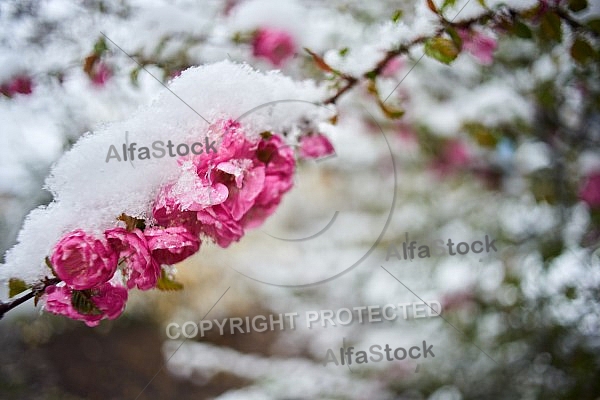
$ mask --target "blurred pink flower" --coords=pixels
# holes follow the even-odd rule
[[[100,61],[95,65],[94,65],[93,69],[90,75],[91,80],[94,85],[100,87],[105,85],[112,75],[112,70],[105,62]]]
[[[156,227],[147,229],[143,232],[147,240],[148,247],[151,252],[152,256],[159,264],[172,265],[184,260],[198,251],[200,247],[200,241],[198,237],[183,227],[175,227],[163,228]]]
[[[392,77],[404,67],[404,62],[402,58],[400,57],[396,57],[391,59],[381,71],[381,76],[384,77]]]
[[[54,269],[59,278],[72,288],[79,290],[89,289],[107,281],[112,277],[116,270],[117,266],[117,254],[103,242],[87,234],[83,231],[78,229],[66,235],[59,241],[55,247],[51,258],[51,262]]]
[[[302,158],[309,159],[314,159],[323,157],[334,153],[334,148],[330,141],[329,141],[327,137],[319,133],[320,134],[315,134],[303,136],[300,140],[300,154]]]
[[[444,161],[451,166],[456,167],[460,167],[469,164],[471,157],[468,149],[465,143],[459,140],[451,140],[444,145],[443,157]]]
[[[115,252],[119,254],[119,259],[125,259],[126,264],[125,273],[127,280],[127,287],[130,289],[136,287],[141,290],[147,290],[155,287],[161,272],[160,266],[157,261],[153,258],[149,249],[148,244],[143,232],[139,229],[135,229],[131,232],[123,228],[114,228],[106,231],[105,234],[108,243]]]
[[[579,197],[591,207],[593,208],[600,207],[600,171],[594,171],[587,176],[584,183],[580,189],[579,193]]]
[[[467,308],[471,308],[474,304],[476,300],[469,288],[464,290],[446,294],[442,297],[441,306],[442,310],[447,311],[445,312]]]
[[[119,286],[115,286],[109,283],[103,283],[98,287],[90,290],[90,301],[97,307],[100,312],[95,312],[87,314],[81,313],[75,309],[72,303],[72,298],[73,290],[66,286],[50,286],[46,288],[44,297],[46,302],[45,307],[46,311],[54,314],[66,316],[72,319],[83,321],[90,327],[98,326],[101,320],[106,318],[112,320],[117,318],[123,312],[128,295],[126,288]]]
[[[8,83],[4,84],[1,88],[1,92],[10,97],[14,96],[16,94],[25,94],[27,95],[32,93],[32,81],[30,77],[25,75],[19,75],[12,78]]]
[[[444,176],[448,174],[462,169],[470,164],[472,160],[472,157],[466,145],[463,141],[456,139],[451,139],[444,144],[441,153],[431,166],[434,172],[442,176]]]
[[[252,46],[253,46],[253,55],[256,57],[262,57],[268,59],[274,66],[279,67],[284,63],[284,61],[292,57],[296,50],[296,46],[292,37],[290,34],[284,31],[270,28],[261,28],[255,34]]]
[[[472,54],[482,65],[491,65],[493,61],[493,54],[497,46],[497,41],[493,38],[484,34],[484,33],[466,29],[461,29],[457,32],[463,41],[462,48]]]

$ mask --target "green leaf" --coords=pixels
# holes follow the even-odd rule
[[[393,107],[388,106],[383,103],[380,103],[379,105],[382,111],[385,115],[387,117],[391,119],[398,119],[402,117],[405,113],[405,111],[401,109],[391,108]]]
[[[139,86],[138,77],[139,77],[139,73],[141,69],[140,67],[135,67],[130,73],[130,78],[132,85],[137,86],[135,87]]]
[[[457,0],[445,0],[442,5],[441,10],[442,8],[442,11],[446,9],[447,7],[451,7],[455,5],[456,1]]]
[[[161,276],[158,281],[157,284],[156,288],[163,291],[178,291],[183,289],[183,285],[182,284],[172,280],[167,276],[164,270],[161,271]]]
[[[459,49],[457,48],[455,43],[451,40],[446,38],[438,37],[430,39],[425,42],[425,53],[429,56],[445,64],[450,64],[454,60],[455,60],[459,53]]]
[[[346,56],[348,54],[349,50],[348,46],[343,48],[339,50],[339,55],[342,57]]]
[[[596,19],[592,19],[586,22],[587,27],[598,34],[600,34],[600,18],[594,18]]]
[[[73,290],[72,292],[71,303],[75,310],[82,314],[91,315],[98,315],[103,314],[91,300],[91,295],[89,291],[85,291]]]
[[[591,59],[593,59],[596,54],[594,50],[590,44],[585,40],[580,37],[578,37],[574,42],[570,50],[571,57],[577,62],[582,65],[586,63]]]
[[[11,298],[25,291],[30,288],[30,286],[26,284],[23,280],[15,278],[10,278],[9,281],[9,297]]]
[[[392,16],[392,21],[395,23],[399,21],[402,17],[403,16],[403,12],[401,9],[397,9]]]
[[[464,125],[464,128],[469,135],[474,138],[479,145],[483,147],[490,148],[495,148],[501,136],[495,130],[484,125],[478,122],[469,122]]]
[[[561,43],[562,37],[562,31],[561,20],[557,13],[552,12],[548,12],[543,15],[540,26],[541,31],[540,32],[543,38],[556,41]]]
[[[50,269],[54,277],[58,278],[58,276],[55,271],[53,267],[49,258],[50,257],[45,257],[45,262],[46,266]]]
[[[512,29],[512,33],[518,37],[521,38],[526,39],[530,39],[534,36],[533,35],[531,30],[527,25],[520,21],[516,21],[513,26]]]
[[[455,29],[450,26],[446,28],[447,33],[448,33],[455,45],[457,49],[462,49],[462,45],[463,43],[462,39],[458,33]]]
[[[108,47],[104,38],[105,37],[100,37],[94,45],[94,47],[93,51],[95,55],[99,56],[103,53],[108,50]]]
[[[588,6],[587,0],[570,0],[568,4],[569,9],[574,12],[578,12],[583,10],[587,8]]]
[[[564,290],[564,294],[569,300],[573,300],[577,298],[577,291],[576,287],[572,286],[566,286]]]
[[[366,78],[372,81],[377,78],[377,73],[373,71],[370,71],[365,74],[365,76]]]

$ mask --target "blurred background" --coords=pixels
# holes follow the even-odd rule
[[[123,120],[165,88],[147,72],[166,83],[188,67],[229,59],[265,71],[277,69],[296,79],[313,79],[329,87],[333,96],[343,90],[347,76],[361,77],[407,39],[435,35],[436,11],[451,21],[447,33],[461,36],[462,51],[456,56],[432,45],[425,56],[421,41],[392,59],[373,76],[362,79],[329,103],[337,105],[337,122],[328,132],[337,156],[318,163],[300,162],[295,186],[269,221],[226,250],[205,242],[199,253],[177,266],[177,277],[186,289],[179,292],[132,292],[124,316],[95,328],[41,311],[30,302],[10,312],[0,322],[0,399],[600,399],[600,98],[599,63],[600,5],[592,1],[407,1],[217,0],[1,1],[0,9],[0,255],[12,246],[28,211],[53,199],[43,187],[51,166],[81,135],[107,122]],[[399,318],[392,321],[309,328],[301,316],[295,329],[220,335],[215,327],[206,336],[177,341],[166,337],[167,324],[207,320],[264,315],[416,302],[439,301],[443,318]],[[328,349],[352,346],[364,351],[374,344],[407,347],[431,343],[436,357],[345,366],[324,363]],[[418,246],[437,239],[471,243],[489,236],[498,251],[397,259],[407,238]],[[282,240],[309,236],[325,226],[339,212],[331,228],[315,239],[295,242]]]

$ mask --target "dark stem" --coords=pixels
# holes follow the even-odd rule
[[[9,302],[4,303],[0,301],[0,318],[1,320],[6,313],[21,304],[22,304],[31,299],[34,298],[44,292],[47,287],[61,282],[61,280],[57,278],[46,278],[34,286],[31,291],[24,295]]]

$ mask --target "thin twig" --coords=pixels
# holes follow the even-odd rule
[[[31,299],[44,292],[47,287],[61,282],[61,280],[57,278],[46,278],[37,284],[26,294],[9,302],[4,303],[0,301],[0,320],[7,312]]]

